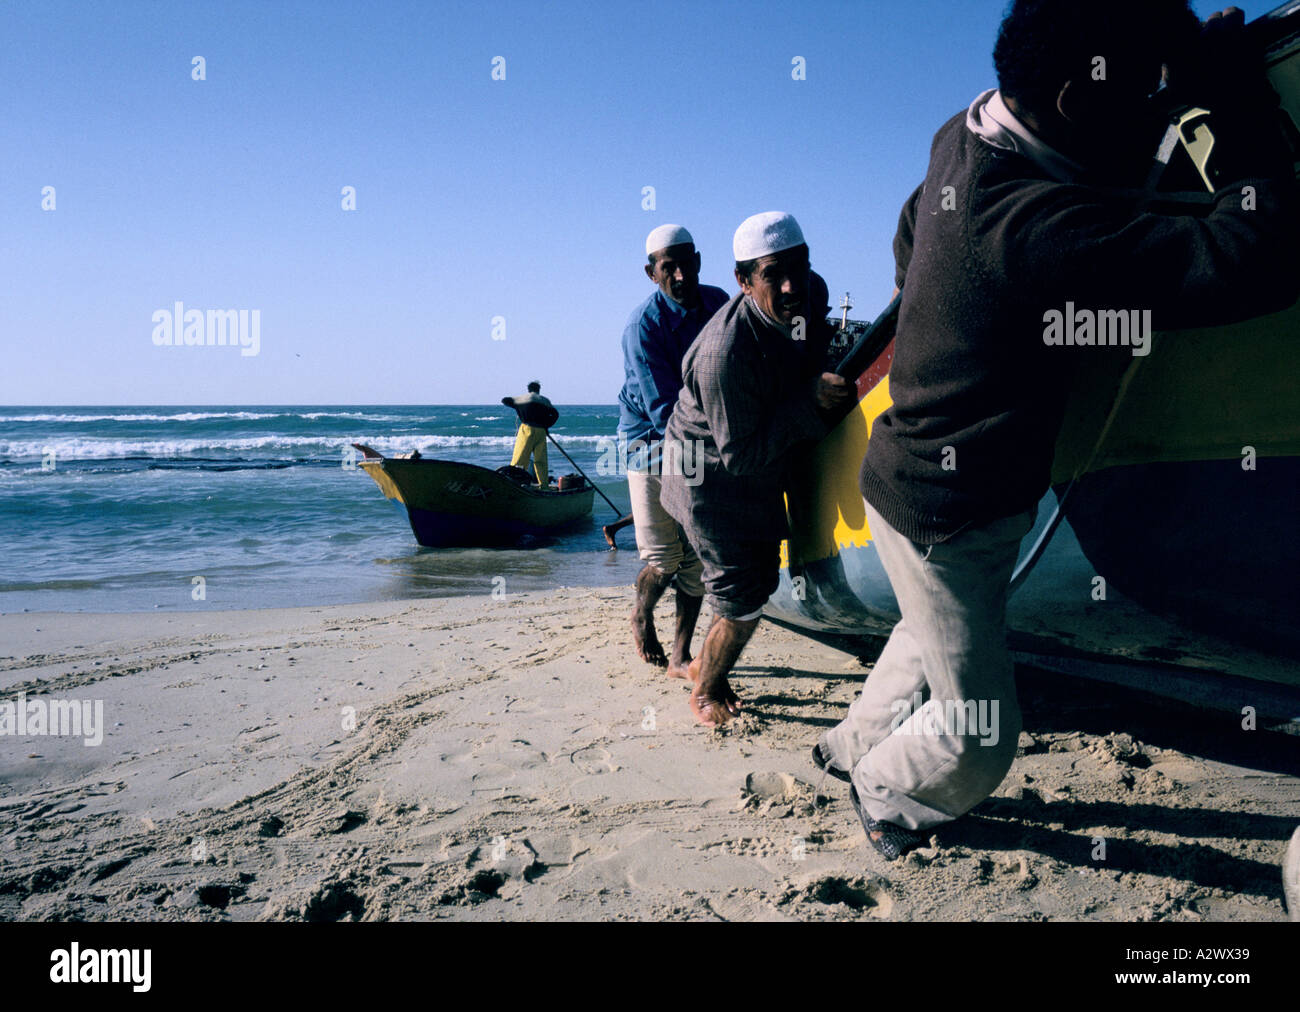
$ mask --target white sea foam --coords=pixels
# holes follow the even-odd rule
[[[358,419],[379,422],[399,422],[404,421],[408,422],[416,420],[410,415],[376,414],[361,412],[338,412],[323,411],[305,413],[295,416],[300,418],[314,420],[322,418],[341,418]]]
[[[353,442],[365,443],[384,453],[402,453],[417,449],[422,453],[440,448],[512,447],[515,435],[475,436],[405,434],[401,436],[364,436],[316,438],[275,435],[241,438],[209,439],[135,440],[58,437],[36,440],[0,440],[0,457],[18,461],[40,457],[51,449],[58,461],[96,460],[129,457],[174,458],[255,454],[259,456],[294,457],[337,456]],[[611,437],[601,435],[561,435],[565,444],[601,443]]]
[[[69,413],[4,416],[0,414],[0,422],[43,422],[76,423],[102,421],[139,422],[146,421],[192,421],[214,419],[243,419],[252,420],[278,417],[279,413],[243,412],[185,412],[171,415],[151,414],[76,414]]]
[[[346,418],[380,422],[411,421],[410,415],[374,414],[362,412],[342,412],[320,411],[300,414],[292,411],[267,412],[236,411],[232,412],[187,412],[172,414],[129,414],[123,413],[101,414],[51,413],[6,416],[0,412],[0,423],[13,422],[40,423],[80,423],[102,421],[125,422],[154,422],[214,420],[218,419],[255,420],[286,417],[316,420],[323,418]]]

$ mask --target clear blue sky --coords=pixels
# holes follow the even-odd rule
[[[6,97],[0,173],[0,327],[7,345],[0,404],[491,403],[536,377],[557,403],[613,403],[623,379],[619,338],[629,311],[651,291],[641,269],[645,233],[665,221],[690,227],[704,258],[702,279],[732,291],[730,237],[742,218],[761,210],[788,210],[798,217],[834,299],[851,290],[858,318],[872,318],[893,290],[891,242],[900,205],[923,174],[934,129],[994,81],[990,56],[1003,0],[909,0],[803,3],[397,3],[0,2],[0,87]],[[180,300],[189,308],[261,310],[261,353],[153,346],[151,314]],[[356,187],[357,211],[340,209],[342,187]],[[56,187],[56,211],[41,210],[42,187]],[[791,80],[792,57],[806,58],[806,81]],[[642,187],[655,186],[657,209],[642,210]],[[191,79],[192,57],[206,59],[206,81]],[[506,80],[491,80],[493,57],[505,56]],[[491,339],[494,316],[506,318],[506,340]],[[1277,4],[1239,3],[1252,18]]]

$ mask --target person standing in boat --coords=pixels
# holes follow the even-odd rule
[[[620,393],[619,444],[627,455],[626,468],[639,557],[645,564],[638,576],[631,623],[635,648],[645,662],[666,667],[670,677],[687,678],[691,643],[703,598],[702,565],[676,520],[661,507],[659,466],[661,441],[682,387],[682,360],[704,326],[728,297],[724,290],[699,283],[701,259],[690,233],[679,224],[657,226],[644,243],[648,262],[642,268],[657,289],[633,311],[621,337],[626,379]],[[676,583],[676,624],[671,654],[666,656],[654,627],[654,609],[669,585]]]
[[[541,387],[539,382],[533,381],[528,384],[528,393],[521,397],[504,397],[502,403],[515,409],[520,418],[511,466],[527,470],[531,460],[540,488],[545,491],[548,487],[547,431],[558,419],[558,413],[549,400],[540,393]]]
[[[682,392],[667,426],[665,445],[678,447],[683,466],[662,468],[662,505],[681,525],[704,564],[703,576],[714,618],[699,656],[688,668],[693,684],[690,705],[699,724],[721,726],[741,711],[727,677],[759,622],[760,613],[779,582],[779,549],[787,527],[783,487],[796,448],[820,439],[857,397],[854,383],[821,370],[831,334],[826,283],[810,269],[809,250],[797,221],[790,214],[770,212],[749,217],[734,235],[735,277],[742,290],[715,314],[685,357]],[[684,466],[689,451],[695,467]]]
[[[889,383],[893,405],[875,420],[859,478],[871,535],[903,616],[846,717],[814,746],[814,763],[851,784],[850,797],[873,847],[891,861],[992,794],[1013,763],[1022,722],[1006,634],[1006,600],[1018,549],[1046,492],[1073,359],[1043,324],[1072,304],[1099,311],[1151,311],[1154,331],[1225,324],[1287,308],[1297,298],[1297,198],[1291,157],[1277,128],[1277,101],[1263,74],[1262,54],[1248,49],[1241,12],[1233,8],[1201,26],[1185,0],[1014,0],[1001,26],[994,57],[999,84],[938,130],[926,179],[903,208],[894,247],[901,306]],[[1148,99],[1164,80],[1175,96],[1213,110],[1220,188],[1207,205],[1184,210],[1149,205],[1139,190],[1166,122]],[[1072,354],[1129,354],[1093,346]]]

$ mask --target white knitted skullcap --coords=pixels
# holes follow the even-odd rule
[[[688,244],[693,245],[693,238],[687,229],[680,225],[674,224],[666,224],[658,227],[651,231],[646,240],[646,252],[647,256],[651,255],[672,246]]]
[[[734,259],[738,262],[750,261],[805,244],[805,240],[799,225],[792,215],[782,212],[765,212],[748,217],[736,231],[733,242]]]

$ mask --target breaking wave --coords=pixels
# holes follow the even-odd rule
[[[387,436],[359,434],[351,436],[305,438],[298,436],[270,435],[246,438],[147,440],[54,437],[38,440],[0,440],[0,457],[13,462],[37,460],[50,450],[60,462],[117,459],[165,459],[200,455],[210,458],[232,455],[258,454],[297,458],[338,456],[354,442],[364,443],[385,454],[403,453],[418,450],[422,453],[438,449],[511,448],[515,440],[514,434],[472,436],[429,434]],[[558,434],[565,444],[597,444],[613,436]]]

